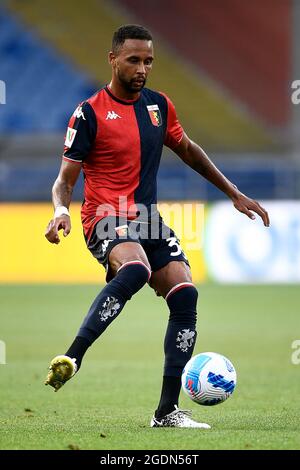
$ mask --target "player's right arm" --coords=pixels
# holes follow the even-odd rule
[[[95,140],[97,131],[97,126],[96,117],[93,109],[87,101],[77,107],[69,121],[66,137],[62,163],[59,174],[52,188],[52,199],[55,211],[53,219],[51,219],[47,227],[45,235],[49,242],[57,244],[61,241],[57,232],[63,228],[63,235],[66,236],[70,233],[71,227],[71,223],[69,211],[73,189],[80,173],[83,161],[90,151]]]
[[[60,240],[58,233],[59,230],[63,229],[63,235],[66,236],[70,233],[71,225],[70,215],[67,213],[71,202],[71,198],[74,186],[80,173],[81,165],[76,162],[63,160],[61,166],[59,174],[52,188],[52,198],[55,211],[53,219],[51,219],[47,227],[45,235],[47,239],[50,243],[58,244]],[[60,213],[61,212],[67,212],[65,213]]]

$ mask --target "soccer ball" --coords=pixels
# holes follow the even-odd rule
[[[202,405],[209,406],[215,405],[223,402],[233,393],[237,381],[235,368],[231,362],[225,357],[217,353],[211,352],[206,352],[194,356],[186,364],[182,374],[182,387],[185,393],[195,402]]]

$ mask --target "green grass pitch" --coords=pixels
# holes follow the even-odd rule
[[[291,361],[293,340],[300,339],[300,324],[299,315],[300,291],[298,286],[221,286],[213,285],[199,286],[198,319],[198,339],[194,353],[213,351],[227,355],[237,369],[238,385],[232,397],[226,403],[212,407],[201,407],[182,394],[180,406],[192,410],[194,418],[211,424],[212,430],[186,429],[153,429],[148,426],[160,394],[163,357],[163,339],[168,316],[164,301],[146,287],[127,305],[119,317],[87,353],[81,371],[57,393],[43,385],[50,359],[57,354],[64,353],[75,334],[88,307],[99,290],[99,286],[46,286],[38,285],[18,286],[0,286],[1,317],[0,322],[0,340],[5,341],[7,352],[7,365],[0,365],[0,449],[142,449],[146,450],[155,449],[300,449],[300,396],[299,392],[300,365],[293,365]]]

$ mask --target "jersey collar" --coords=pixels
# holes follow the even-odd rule
[[[141,92],[139,97],[133,100],[127,100],[121,99],[115,96],[112,92],[108,86],[107,84],[105,87],[105,90],[111,98],[118,102],[122,104],[129,105],[131,105],[135,103],[140,99],[141,95]]]

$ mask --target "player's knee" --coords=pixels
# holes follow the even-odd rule
[[[196,305],[198,297],[198,292],[192,282],[181,282],[172,287],[166,295],[165,299],[168,303],[174,301],[174,298],[180,298],[186,303],[190,305]]]
[[[135,276],[141,279],[141,280],[146,282],[149,281],[151,275],[151,271],[150,266],[147,266],[145,262],[138,259],[134,260],[132,260],[124,263],[118,268],[117,273],[124,272],[126,269],[126,273],[133,272],[137,275]]]
[[[139,243],[127,242],[123,242],[125,243],[120,243],[113,247],[110,253],[108,258],[111,271],[114,275],[123,267],[130,263],[139,261],[143,263],[150,271],[151,269],[147,256],[144,250]]]
[[[149,267],[140,260],[134,260],[123,263],[120,267],[117,272],[117,276],[115,278],[115,282],[119,284],[126,293],[127,300],[129,299],[145,285],[149,280],[151,275],[151,271]]]
[[[184,282],[176,285],[168,292],[166,296],[166,300],[170,309],[170,317],[180,320],[184,318],[186,320],[188,316],[191,321],[196,321],[197,313],[197,307],[198,291],[192,283],[188,282]]]

